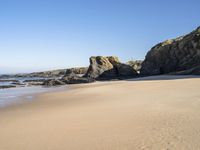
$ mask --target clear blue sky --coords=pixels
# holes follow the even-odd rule
[[[69,67],[82,66],[87,66],[89,57],[93,55],[114,55],[119,56],[122,61],[126,61],[130,59],[143,59],[148,50],[157,43],[167,39],[176,37],[187,33],[193,30],[200,25],[200,13],[199,8],[200,4],[200,0],[111,0],[0,0],[0,50],[1,54],[0,63],[0,74],[4,73],[27,72]]]

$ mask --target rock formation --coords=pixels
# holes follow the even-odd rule
[[[44,81],[43,85],[46,86],[52,86],[65,85],[65,83],[59,80],[55,79],[50,79],[45,81]]]
[[[127,64],[133,67],[133,69],[137,71],[139,74],[142,66],[142,62],[144,61],[140,60],[134,60],[136,61],[131,60],[133,61],[128,61]]]
[[[68,84],[75,84],[86,83],[90,83],[96,81],[94,79],[86,77],[81,77],[73,72],[73,70],[68,70],[65,75],[61,80],[65,83]]]
[[[78,67],[74,68],[66,69],[66,72],[73,72],[75,74],[83,75],[87,73],[88,67]],[[66,73],[65,72],[65,74],[66,74]]]
[[[166,41],[155,46],[148,52],[144,61],[142,64],[141,74],[146,75],[154,75],[170,73],[175,72],[182,72],[182,74],[186,73],[195,74],[199,74],[200,71],[198,66],[200,66],[200,27],[198,28],[192,32],[184,36],[175,39],[169,40]]]
[[[90,78],[99,79],[111,79],[126,78],[133,77],[137,75],[137,72],[129,65],[121,63],[117,57],[111,56],[109,57],[98,56],[94,57],[91,57],[90,60],[90,65],[87,72],[85,76]]]
[[[16,78],[20,77],[27,78],[37,77],[42,78],[55,78],[64,76],[67,71],[71,70],[76,74],[85,74],[87,72],[88,68],[89,67],[74,67],[76,68],[61,69],[49,71],[37,72],[30,73],[24,74],[7,75],[0,75],[0,79],[3,78]]]

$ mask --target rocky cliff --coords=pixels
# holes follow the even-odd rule
[[[181,72],[181,74],[199,74],[200,71],[198,69],[200,65],[200,27],[197,28],[197,29],[190,33],[184,36],[174,39],[165,41],[154,46],[147,54],[143,63],[142,64],[141,74],[146,75],[154,75],[172,73]]]

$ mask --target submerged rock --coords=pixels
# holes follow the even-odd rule
[[[99,79],[113,79],[124,78],[133,77],[137,75],[137,72],[129,65],[121,63],[117,57],[112,56],[106,57],[101,56],[97,56],[95,57],[91,57],[90,60],[90,65],[87,72],[85,76],[90,78]]]
[[[143,63],[142,64],[141,74],[146,75],[153,75],[164,74],[174,72],[178,72],[182,71],[183,74],[184,70],[189,74],[195,74],[199,71],[199,67],[196,67],[200,65],[200,27],[198,28],[192,32],[184,36],[174,39],[165,41],[165,42],[160,43],[152,48],[147,54],[145,59]]]

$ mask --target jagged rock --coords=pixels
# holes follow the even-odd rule
[[[76,67],[78,68],[74,68],[66,69],[66,73],[65,74],[68,72],[73,72],[74,74],[78,74],[83,75],[87,73],[88,67]]]
[[[46,86],[52,86],[65,85],[65,83],[63,81],[55,79],[50,79],[45,81],[44,81],[43,85]]]
[[[94,56],[90,58],[90,65],[88,69],[88,71],[85,76],[90,78],[99,79],[111,79],[122,78],[133,77],[137,75],[137,72],[129,65],[121,63],[117,57],[112,56],[108,57],[98,56],[94,57]]]
[[[107,57],[110,63],[112,64],[116,75],[115,76],[119,78],[123,78],[124,76],[124,78],[133,76],[137,75],[136,70],[128,64],[121,63],[118,58],[119,57],[109,56],[111,57]]]
[[[65,75],[61,80],[65,83],[68,84],[75,84],[86,83],[90,83],[96,81],[94,79],[85,77],[81,77],[74,73],[73,70],[68,70]]]
[[[64,83],[69,84],[77,84],[86,83],[90,83],[96,81],[93,79],[84,77],[80,77],[76,76],[77,77],[73,76],[75,77],[72,76],[70,77],[63,77],[62,80]]]
[[[23,81],[23,83],[29,86],[34,85],[35,86],[39,85],[43,85],[44,83],[47,79],[31,79]]]
[[[133,69],[134,68],[129,65],[125,64],[118,64],[116,67],[117,72],[117,76],[120,78],[132,77],[137,75],[137,72]]]
[[[62,77],[69,77],[78,76],[75,72],[74,74],[74,70],[70,69],[68,70],[66,70],[65,75]]]
[[[109,56],[107,57],[106,57],[110,63],[114,66],[116,66],[122,63],[120,62],[118,57],[114,56]]]
[[[95,79],[99,77],[100,75],[105,76],[107,76],[112,77],[116,75],[115,70],[114,72],[113,66],[110,61],[109,61],[107,57],[98,56],[96,57],[90,57],[90,65],[88,69],[88,72],[86,74],[87,77],[93,78]],[[103,74],[104,72],[104,75]]]
[[[134,68],[134,70],[136,70],[139,74],[142,66],[142,62],[144,61],[140,60],[136,60],[134,61],[129,61],[126,63]]]
[[[148,52],[144,61],[142,64],[141,74],[146,75],[153,75],[164,74],[174,72],[178,72],[186,70],[189,70],[196,67],[200,65],[200,27],[198,28],[192,32],[184,36],[175,39],[169,40],[166,41],[155,46]],[[190,73],[192,74],[195,72],[191,71]],[[194,71],[197,72],[197,70]]]

